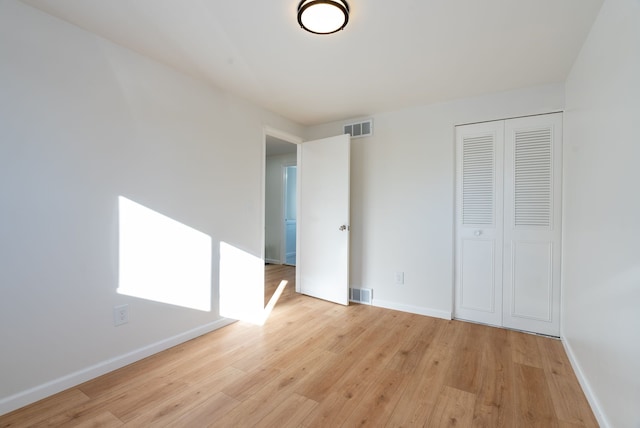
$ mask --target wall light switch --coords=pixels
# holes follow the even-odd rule
[[[395,284],[398,285],[404,284],[404,273],[405,272],[397,271],[395,273]]]

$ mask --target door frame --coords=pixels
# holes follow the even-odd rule
[[[298,167],[297,162],[297,152],[296,155],[296,162],[285,162],[281,164],[283,195],[283,204],[282,211],[283,215],[281,219],[281,237],[283,244],[281,247],[280,257],[281,263],[287,265],[287,229],[285,224],[288,201],[288,175],[287,168],[296,167],[296,214],[298,209],[298,196],[297,171]],[[297,214],[296,217],[296,266],[297,264],[297,235],[298,231],[297,224]]]
[[[301,237],[300,228],[301,196],[301,176],[303,168],[302,163],[302,143],[309,142],[295,135],[270,126],[264,126],[263,129],[261,189],[261,202],[262,206],[261,227],[261,248],[260,252],[262,261],[265,261],[266,250],[265,246],[266,242],[266,162],[267,135],[289,143],[296,144],[296,176],[297,180],[296,193],[296,207],[297,211],[296,232],[296,281],[295,292],[301,293],[300,256],[300,241]],[[264,288],[264,269],[262,283]],[[348,305],[348,298],[346,303]]]
[[[261,224],[261,249],[260,253],[262,261],[265,261],[266,252],[265,248],[266,242],[266,161],[267,136],[274,137],[280,140],[288,142],[296,145],[296,159],[298,160],[300,151],[299,146],[304,140],[298,136],[268,125],[263,127],[262,146],[262,163],[261,186],[261,205],[262,209]],[[296,241],[299,234],[298,227],[296,224]],[[281,231],[280,235],[284,235],[284,228],[281,224]],[[296,291],[299,291],[298,286],[296,283]],[[297,173],[298,175],[300,170],[298,166]],[[282,248],[279,255],[282,256]],[[299,185],[296,191],[299,192]],[[297,196],[299,200],[299,194]],[[263,282],[264,285],[264,277]]]

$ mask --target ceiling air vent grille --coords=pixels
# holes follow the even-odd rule
[[[373,123],[372,118],[364,121],[344,125],[344,134],[349,134],[353,138],[358,138],[370,136],[373,134]]]

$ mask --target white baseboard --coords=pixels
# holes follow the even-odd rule
[[[281,264],[283,263],[279,260],[273,259],[269,259],[265,258],[265,263],[274,264]]]
[[[589,382],[585,376],[581,366],[578,361],[568,340],[563,336],[561,340],[572,367],[580,384],[600,427],[604,428],[608,428],[612,427],[603,411],[599,401],[593,392]]]
[[[452,319],[450,312],[428,308],[413,306],[409,305],[401,304],[394,302],[385,301],[373,298],[372,301],[372,306],[401,311],[415,314],[450,320]]]
[[[144,347],[72,373],[5,398],[0,399],[0,415],[2,415],[87,381],[162,351],[235,322],[235,320],[223,318],[221,319]]]

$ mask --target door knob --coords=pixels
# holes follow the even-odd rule
[[[482,234],[482,230],[477,230],[474,232],[475,236],[481,236]]]

